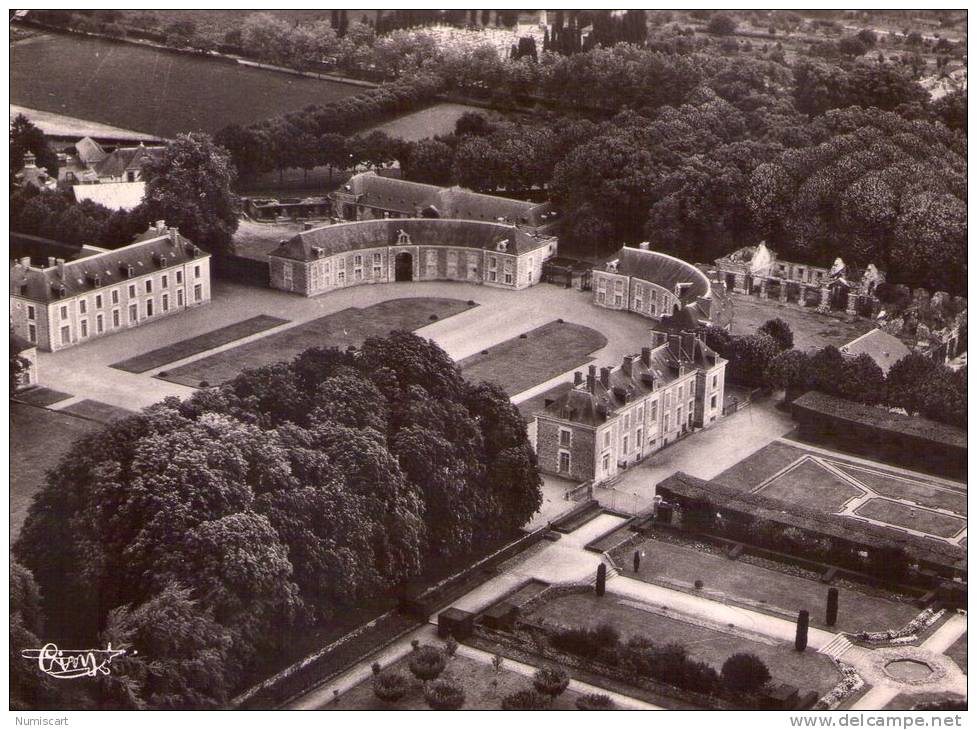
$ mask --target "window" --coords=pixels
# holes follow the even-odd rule
[[[504,280],[505,284],[510,285],[513,283],[513,276],[512,272],[508,271],[507,270],[504,274]]]
[[[102,309],[103,307],[103,298],[101,294],[97,294],[95,298],[95,308],[98,309]]]
[[[184,290],[180,288],[177,292],[177,307],[184,307]]]
[[[283,285],[286,290],[292,290],[294,285],[293,278],[293,265],[289,262],[285,262],[282,267]],[[180,282],[180,272],[177,272],[177,281]]]
[[[201,270],[199,265],[195,265],[194,268],[194,276],[195,278],[199,278],[201,274]]]
[[[611,433],[609,429],[604,432],[604,448],[609,448],[611,441]]]
[[[345,285],[345,271],[338,271],[337,274],[337,286],[341,286]]]
[[[561,428],[559,431],[559,442],[560,446],[567,447],[571,446],[571,430]]]
[[[99,313],[96,317],[96,334],[102,334],[104,331],[104,315]]]
[[[28,338],[30,342],[35,343],[37,342],[37,338],[36,325],[32,324],[28,324]]]
[[[629,451],[629,436],[624,434],[622,441],[622,452],[626,455]]]
[[[112,315],[113,323],[113,327],[120,327],[120,311],[116,309],[117,310],[113,310]]]
[[[87,313],[87,300],[81,299],[79,302],[79,313],[83,315]]]
[[[653,422],[657,420],[657,401],[655,401],[650,404],[650,420]]]
[[[682,399],[683,395],[683,386],[681,385],[679,386],[678,386],[676,399],[677,401]]]
[[[636,432],[635,445],[637,449],[641,448],[643,441],[642,436],[643,438],[643,430],[639,427]]]
[[[80,320],[80,327],[81,337],[86,338],[88,335],[88,324],[87,320]]]
[[[636,423],[643,423],[644,419],[644,406],[640,406],[636,412]]]
[[[36,320],[36,311],[34,305],[27,305],[27,316],[29,320]]]
[[[670,407],[671,398],[671,394],[670,393],[666,393],[664,397],[664,401],[663,408],[665,408],[666,409]]]
[[[605,453],[602,457],[602,469],[603,473],[607,473],[610,468],[610,459],[609,454]]]
[[[382,267],[378,265],[373,266],[372,274],[374,279],[378,279],[382,277]]]
[[[665,412],[663,416],[663,430],[667,432],[670,428],[670,413]]]
[[[129,285],[128,290],[129,299],[130,298],[135,298],[136,296],[136,286],[134,285]]]
[[[60,318],[63,319],[67,319],[68,317],[68,307],[66,306],[61,306],[60,309]]]
[[[194,301],[198,302],[202,301],[202,285],[197,283],[194,287]]]
[[[161,288],[165,289],[168,288],[168,275],[164,273],[161,277]]]
[[[357,267],[362,266],[363,261],[362,256],[363,255],[355,255],[354,258],[354,267]]]
[[[559,465],[558,470],[561,472],[568,473],[570,470],[570,453],[567,451],[559,451]]]
[[[177,284],[181,284],[183,280],[183,274],[182,270],[179,270],[175,272],[175,280]]]
[[[382,265],[382,253],[373,253],[373,265],[378,266]]]
[[[146,293],[152,293],[153,288],[152,285],[153,284],[152,279],[147,279],[144,283]]]
[[[138,320],[138,309],[137,304],[130,304],[129,307],[129,323],[136,323]]]
[[[489,273],[489,281],[492,282],[496,282],[497,278],[498,272],[494,270],[490,270]]]
[[[70,343],[70,326],[63,326],[61,329],[61,344],[66,345]]]
[[[154,300],[150,299],[146,301],[146,317],[152,317],[154,313]]]
[[[119,304],[119,291],[120,290],[116,289],[111,291],[111,304],[115,305]]]
[[[635,305],[636,309],[641,310],[643,307],[643,287],[639,286],[636,286],[635,293]]]
[[[717,403],[717,395],[712,395],[710,403],[710,407],[715,410]]]
[[[165,314],[169,309],[169,295],[165,293],[162,296],[162,300],[161,304],[162,306],[162,310]]]
[[[676,426],[678,427],[682,425],[683,421],[683,407],[679,406],[676,411]]]

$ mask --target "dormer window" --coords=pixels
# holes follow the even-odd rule
[[[410,236],[401,228],[398,233],[398,239],[397,241],[398,245],[410,245],[411,241]]]
[[[609,272],[616,273],[618,270],[619,260],[615,259],[607,263],[607,269]]]
[[[507,250],[507,245],[508,245],[507,241],[499,241],[497,245],[497,250],[500,252],[506,252]]]

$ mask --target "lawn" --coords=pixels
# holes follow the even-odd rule
[[[949,700],[962,700],[964,698],[956,694],[945,692],[936,692],[914,693],[905,692],[899,694],[890,701],[883,709],[886,711],[904,711],[911,710],[921,703],[936,702],[943,702]]]
[[[861,491],[826,469],[818,463],[810,460],[804,460],[763,487],[759,492],[763,496],[776,499],[809,508],[830,512],[838,512],[849,500],[863,495]]]
[[[510,396],[517,394],[591,361],[590,354],[607,345],[607,339],[597,331],[581,325],[554,321],[499,344],[484,352],[464,359],[458,363],[467,379],[474,382],[485,381],[493,382],[503,387]]]
[[[565,626],[584,626],[595,627],[601,624],[610,624],[620,632],[622,641],[639,634],[662,644],[676,643],[686,648],[690,657],[706,662],[719,671],[723,663],[733,654],[743,652],[755,654],[767,664],[774,681],[791,683],[803,691],[813,690],[823,695],[838,683],[840,676],[829,658],[810,650],[803,653],[796,652],[791,644],[755,640],[660,615],[634,607],[629,600],[610,593],[599,599],[592,593],[559,596],[539,606],[530,612],[530,617],[537,620],[542,619]]]
[[[630,558],[623,572],[626,576],[685,591],[699,593],[712,600],[735,603],[793,620],[801,609],[809,610],[812,626],[828,629],[824,622],[824,616],[828,587],[820,582],[740,561],[733,562],[723,556],[698,551],[692,548],[651,539],[636,547],[644,553],[638,575],[633,574]],[[834,629],[847,632],[878,631],[901,628],[919,613],[912,605],[868,595],[842,586],[835,586],[839,592],[839,608],[838,621]],[[704,582],[701,590],[693,589],[696,579]]]
[[[932,535],[947,538],[954,536],[967,526],[966,520],[959,518],[920,508],[915,509],[902,503],[880,498],[872,498],[856,509],[855,514],[889,524],[912,529]]]
[[[174,362],[272,328],[286,323],[290,320],[264,315],[260,315],[190,338],[142,354],[113,364],[109,367],[133,373],[141,373],[158,368],[168,363]]]
[[[42,386],[38,386],[17,393],[14,397],[21,402],[37,406],[45,407],[72,397],[69,393],[59,391]]]
[[[841,346],[875,327],[870,320],[860,319],[850,323],[836,315],[819,314],[814,308],[802,309],[795,305],[782,304],[775,300],[762,300],[757,297],[737,294],[732,294],[733,314],[732,332],[737,335],[754,334],[761,325],[768,320],[778,317],[784,320],[789,324],[794,335],[794,347],[803,350],[816,350],[828,345]]]
[[[914,501],[922,506],[946,509],[961,515],[967,515],[967,502],[966,485],[961,484],[958,490],[934,483],[922,478],[911,479],[901,476],[849,465],[837,465],[839,469],[852,476],[867,486],[878,495]]]
[[[713,479],[717,482],[744,491],[750,491],[777,472],[785,468],[805,455],[807,451],[776,441],[760,449],[720,474]]]
[[[967,641],[967,633],[965,632],[960,638],[945,651],[945,654],[951,658],[961,669],[965,673],[967,673],[967,658],[968,654]]]
[[[70,415],[16,402],[10,402],[10,538],[13,542],[18,536],[30,504],[34,496],[44,484],[46,472],[55,466],[74,441],[99,427],[96,423]]]
[[[415,141],[436,136],[444,136],[454,132],[456,121],[467,112],[476,112],[490,119],[497,119],[501,116],[493,111],[467,105],[454,103],[441,103],[428,108],[405,115],[374,127],[370,131],[380,131],[394,137],[409,141]]]
[[[108,424],[116,420],[133,415],[133,411],[89,399],[85,399],[65,407],[61,412],[84,418],[104,424]]]
[[[364,91],[359,86],[246,67],[232,62],[77,35],[53,33],[30,43],[10,46],[10,102],[15,104],[170,138],[181,132],[195,131],[216,132],[230,123],[247,124],[313,104],[323,104]]]
[[[441,678],[449,679],[463,686],[466,698],[463,710],[501,710],[501,700],[507,695],[520,690],[533,688],[531,678],[506,669],[504,664],[501,672],[497,674],[489,661],[483,662],[459,655],[449,660]],[[410,680],[411,686],[407,696],[395,704],[384,703],[375,697],[372,687],[372,677],[340,696],[338,705],[329,705],[322,709],[347,710],[430,710],[423,696],[422,683],[414,678],[408,668],[408,656],[384,668],[384,672],[399,672]],[[554,701],[551,710],[575,710],[575,701],[580,694],[568,689]]]
[[[443,298],[405,298],[385,301],[363,309],[351,308],[316,319],[200,359],[169,371],[165,377],[157,376],[172,382],[197,388],[203,380],[214,386],[234,377],[243,370],[290,360],[303,351],[313,346],[346,348],[350,345],[360,346],[366,338],[387,336],[391,330],[414,330],[431,323],[432,317],[443,319],[468,309],[469,305],[459,300]]]

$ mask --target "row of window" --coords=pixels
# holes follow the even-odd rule
[[[78,302],[78,315],[86,315],[88,311],[88,298],[80,298]],[[147,278],[142,282],[143,294],[152,294],[154,283],[152,278]],[[109,294],[111,305],[118,305],[120,300],[120,290],[118,288],[110,290]],[[94,308],[98,310],[104,308],[104,299],[102,293],[96,293],[94,297]],[[128,299],[136,299],[139,284],[131,283],[128,286]],[[69,318],[69,305],[60,305],[60,319],[64,320]],[[161,289],[169,289],[169,274],[163,274],[160,279]],[[180,286],[183,282],[183,270],[175,270],[175,284]],[[28,305],[28,320],[36,320],[36,311],[33,305]],[[200,265],[195,265],[193,270],[194,278],[201,278],[201,269]]]
[[[99,335],[104,333],[106,329],[105,313],[96,313],[94,321],[94,334]],[[72,332],[70,323],[60,326],[60,345],[69,345],[72,340]],[[139,303],[133,302],[128,305],[128,324],[133,325],[139,322]],[[144,301],[144,320],[156,315],[156,303],[154,297]],[[111,310],[111,318],[109,328],[121,328],[121,310],[117,308]],[[84,339],[90,336],[89,320],[86,318],[79,321],[79,337]],[[160,300],[160,313],[167,313],[170,309],[170,293],[162,293]],[[202,284],[195,284],[193,290],[193,302],[202,302],[203,297]],[[176,307],[184,307],[184,288],[175,290],[176,300]],[[28,324],[28,337],[30,341],[37,343],[36,325]]]

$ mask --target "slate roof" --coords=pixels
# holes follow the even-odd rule
[[[711,293],[710,283],[706,275],[693,265],[674,257],[659,252],[625,246],[599,266],[599,270],[608,271],[608,264],[613,261],[618,261],[616,273],[653,283],[673,292],[678,284],[687,283],[691,284],[684,292],[681,301],[686,304]]]
[[[539,413],[588,426],[599,426],[613,416],[616,409],[654,392],[678,379],[680,363],[689,368],[712,368],[720,359],[717,354],[691,333],[672,334],[666,343],[650,349],[647,365],[640,354],[629,356],[622,365],[611,370],[606,388],[596,373],[592,392],[586,379],[556,399]]]
[[[140,145],[136,147],[126,147],[118,148],[101,160],[92,165],[99,178],[114,177],[122,177],[128,169],[142,169],[143,165],[153,159],[157,158],[167,149],[161,146],[148,147]]]
[[[113,210],[131,210],[143,202],[146,184],[141,182],[119,182],[76,185],[71,188],[78,202],[89,200]]]
[[[18,261],[12,262],[10,270],[10,293],[34,301],[46,303],[92,291],[98,288],[115,285],[160,269],[166,267],[208,257],[208,254],[177,233],[175,242],[167,232],[150,228],[141,240],[115,250],[101,252],[63,264],[42,268],[25,266]],[[95,286],[94,276],[100,277],[99,287]],[[131,278],[127,272],[128,265],[133,267]],[[64,294],[60,293],[63,286]]]
[[[876,328],[862,335],[839,348],[841,353],[848,356],[856,357],[862,354],[868,354],[882,370],[885,375],[898,360],[911,353],[909,348],[898,338],[880,329]]]
[[[474,192],[458,186],[447,188],[380,176],[371,171],[353,176],[346,185],[350,188],[346,193],[359,196],[357,202],[362,205],[398,211],[410,215],[415,215],[432,206],[442,218],[454,218],[498,222],[498,218],[505,218],[507,223],[534,226],[543,225],[542,214],[550,209],[549,203],[540,204]]]
[[[322,248],[325,256],[372,247],[397,245],[399,233],[402,229],[410,237],[411,245],[446,245],[480,249],[496,250],[499,241],[506,241],[508,254],[522,254],[548,245],[553,239],[545,237],[535,237],[511,225],[484,222],[447,219],[379,219],[324,226],[301,232],[281,244],[269,256],[309,262],[318,258],[312,247]]]
[[[101,146],[94,140],[90,137],[85,137],[74,144],[78,159],[84,164],[89,165],[97,163],[105,159],[107,154]]]

